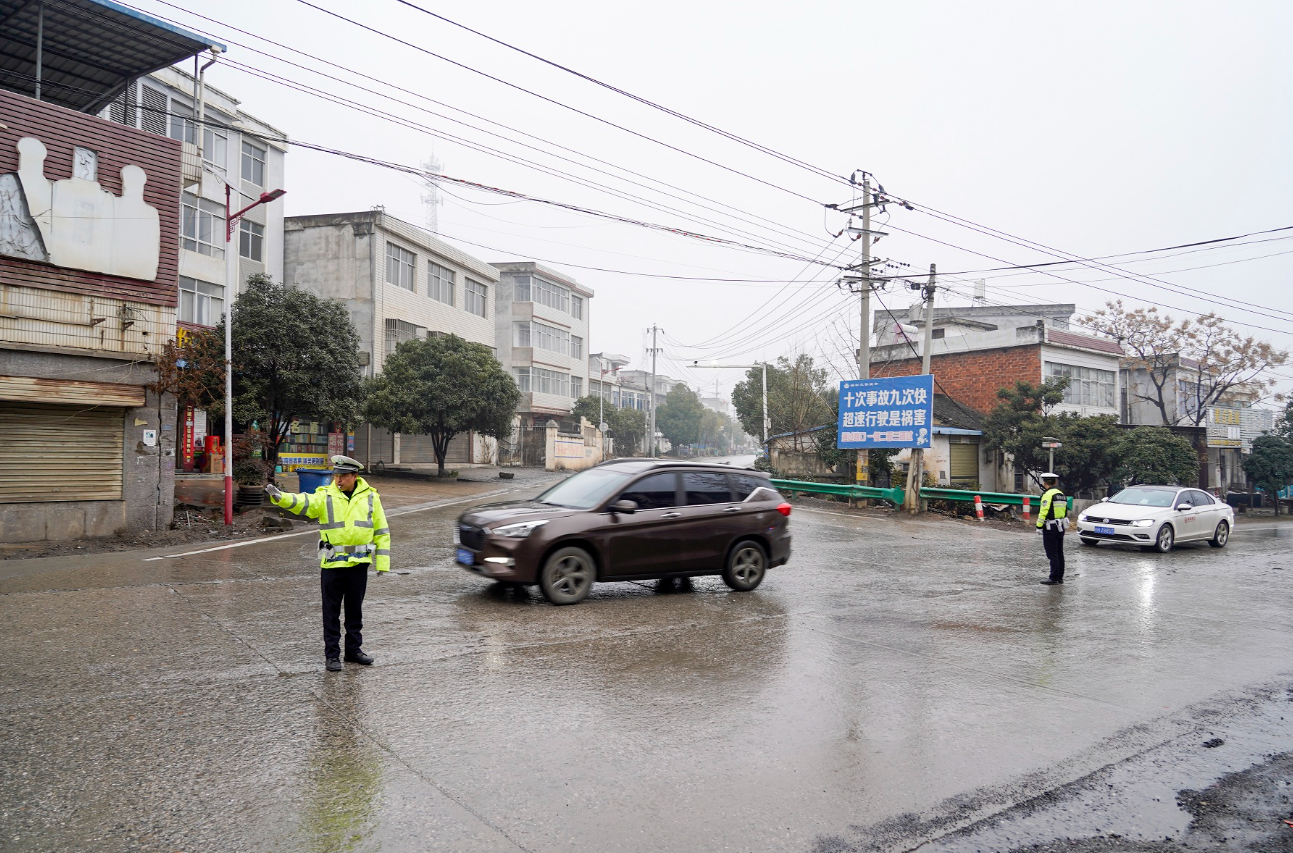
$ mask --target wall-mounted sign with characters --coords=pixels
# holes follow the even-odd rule
[[[45,177],[46,146],[36,137],[26,136],[17,141],[19,161],[17,173],[0,174],[0,255],[48,263],[58,267],[96,272],[150,281],[157,277],[161,242],[160,220],[157,209],[143,201],[146,172],[137,165],[125,165],[120,171],[122,193],[119,197],[103,189],[98,182],[98,154],[93,150],[78,146],[74,149],[71,177],[54,181]]]

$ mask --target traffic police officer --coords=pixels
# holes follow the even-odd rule
[[[270,483],[265,489],[274,505],[319,521],[320,530],[319,550],[326,670],[342,671],[340,616],[343,605],[345,610],[345,661],[369,666],[374,659],[362,651],[362,605],[366,590],[368,566],[372,566],[380,576],[390,569],[390,532],[379,495],[359,474],[364,466],[352,458],[339,455],[332,457],[333,481],[311,494],[283,492]]]
[[[1045,552],[1050,564],[1049,579],[1040,582],[1045,585],[1058,585],[1063,583],[1065,564],[1063,549],[1064,534],[1068,524],[1067,517],[1067,498],[1058,487],[1058,476],[1050,471],[1041,475],[1042,484],[1045,490],[1042,496],[1037,521],[1037,529],[1042,536]]]

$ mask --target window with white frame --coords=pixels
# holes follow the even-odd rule
[[[518,367],[513,369],[514,374],[519,390],[527,393],[531,391],[530,372],[530,368],[526,367]]]
[[[533,347],[564,355],[570,354],[571,340],[569,333],[565,330],[535,321],[519,321],[514,324],[514,346],[521,347]]]
[[[488,290],[486,285],[466,277],[465,282],[465,303],[464,307],[467,312],[483,318],[487,316],[487,296]]]
[[[428,294],[431,298],[445,303],[451,306],[455,304],[454,292],[455,288],[455,273],[449,269],[432,262],[428,262]]]
[[[170,103],[170,127],[169,136],[174,139],[192,144],[197,144],[196,125],[192,108],[186,104],[172,99]]]
[[[239,223],[240,232],[239,237],[239,253],[241,257],[259,262],[263,261],[264,226],[243,218]]]
[[[183,322],[206,326],[214,326],[220,322],[224,308],[224,295],[225,289],[222,285],[200,281],[182,276],[179,279],[179,290],[180,302],[178,319]]]
[[[1052,362],[1046,362],[1044,378],[1049,379],[1063,376],[1069,378],[1069,384],[1064,393],[1064,402],[1073,405],[1114,408],[1116,396],[1116,372]]]
[[[584,358],[583,341],[582,337],[571,335],[569,337],[569,354],[571,358],[580,359]]]
[[[208,112],[205,116],[200,134],[203,160],[221,168],[227,165],[227,133],[223,127],[216,126],[229,123],[214,113]],[[199,137],[199,127],[193,108],[182,102],[172,99],[170,108],[171,116],[169,137],[197,145]]]
[[[513,302],[527,302],[531,301],[531,277],[524,275],[514,277],[513,282]]]
[[[399,344],[404,342],[424,338],[425,328],[398,319],[388,318],[385,322],[385,352],[388,356],[396,351]]]
[[[242,144],[241,169],[241,176],[243,181],[262,187],[265,187],[265,170],[267,154],[267,149],[254,143],[244,140]]]
[[[388,241],[386,253],[386,282],[410,291],[415,291],[415,271],[416,257],[414,253]]]
[[[570,304],[571,308],[570,312],[573,317],[577,319],[583,319],[584,297],[575,294],[571,294],[571,299]]]
[[[570,375],[536,367],[517,367],[512,370],[519,389],[525,393],[535,392],[561,396],[569,396],[571,379]]]
[[[563,287],[548,282],[542,279],[535,277],[531,288],[533,301],[566,313],[570,313],[570,291]]]
[[[217,203],[185,192],[182,196],[182,215],[181,228],[183,248],[219,259],[224,258],[224,207]]]
[[[570,389],[572,399],[580,399],[583,395],[583,378],[581,377],[572,375],[570,378]]]

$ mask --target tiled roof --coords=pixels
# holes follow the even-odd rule
[[[933,406],[934,419],[938,424],[950,427],[971,430],[983,430],[983,416],[946,395],[936,393],[934,397]]]
[[[1046,328],[1046,341],[1053,344],[1108,353],[1122,356],[1124,352],[1119,344],[1112,340],[1051,328]]]

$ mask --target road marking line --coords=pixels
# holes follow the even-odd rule
[[[242,541],[191,551],[146,558],[142,561],[155,561],[190,556],[268,542],[317,533],[317,529],[309,528],[302,531]],[[500,489],[455,500],[440,502],[432,502],[394,509],[386,515],[395,516],[463,503],[480,498],[493,496],[517,490],[519,489]]]

